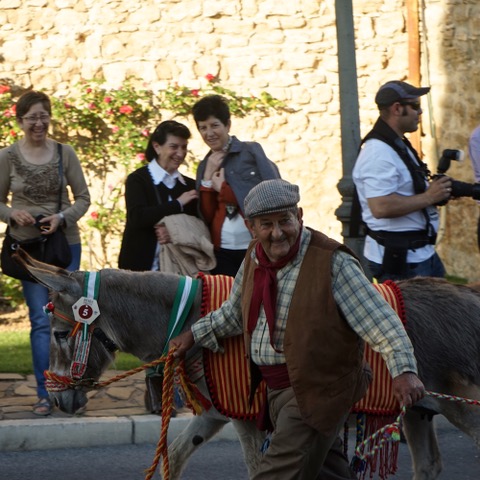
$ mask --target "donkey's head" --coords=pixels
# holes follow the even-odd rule
[[[51,293],[51,302],[48,309],[51,320],[50,370],[47,374],[47,387],[55,398],[58,405],[64,411],[72,413],[85,405],[87,401],[86,392],[94,386],[101,374],[113,360],[115,348],[132,354],[146,362],[151,362],[161,357],[168,343],[170,318],[177,319],[179,293],[183,295],[181,287],[187,278],[179,275],[155,272],[134,272],[106,268],[100,272],[70,272],[35,260],[19,249],[15,257],[38,282],[48,287]],[[178,328],[186,329],[199,317],[202,294],[202,288],[191,289],[191,294],[195,296],[192,308],[187,309],[185,322],[174,322]]]
[[[68,413],[74,413],[88,402],[86,393],[91,390],[102,373],[114,359],[115,344],[107,338],[98,325],[76,322],[72,308],[84,294],[85,272],[69,272],[63,269],[37,261],[23,251],[19,249],[16,255],[16,260],[24,266],[37,281],[49,289],[51,301],[46,307],[50,317],[51,338],[50,345],[50,370],[46,372],[47,386],[58,407]]]

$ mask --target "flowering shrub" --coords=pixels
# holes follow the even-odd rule
[[[0,146],[3,147],[15,142],[18,138],[19,133],[21,131],[17,124],[15,114],[16,116],[16,107],[12,100],[11,89],[9,85],[0,85],[0,113],[1,117],[0,124]]]
[[[128,79],[120,88],[108,88],[102,80],[83,81],[74,88],[79,93],[73,98],[51,96],[52,106],[52,116],[51,127],[52,137],[61,142],[71,144],[80,159],[91,190],[93,211],[81,221],[81,228],[85,222],[90,228],[83,234],[90,246],[89,265],[100,268],[117,266],[117,252],[125,222],[124,187],[126,176],[137,168],[145,161],[144,152],[150,133],[162,119],[162,112],[170,112],[175,116],[188,116],[193,105],[200,97],[209,94],[220,94],[227,98],[233,115],[243,117],[253,111],[268,115],[271,110],[285,109],[285,105],[264,91],[259,97],[252,96],[244,97],[221,86],[217,78],[209,73],[204,87],[193,89],[176,84],[156,92],[141,85],[138,79]],[[5,146],[18,140],[20,131],[15,120],[15,107],[10,85],[0,85],[0,146]],[[196,159],[191,156],[186,161],[194,164]]]

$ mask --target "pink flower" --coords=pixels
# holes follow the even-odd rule
[[[17,134],[14,130],[10,130],[10,136],[15,137],[17,136]]]
[[[72,105],[66,102],[64,102],[64,106],[67,110],[68,109],[72,107]]]
[[[119,112],[123,114],[127,114],[127,115],[133,112],[133,108],[131,106],[127,105],[123,105],[119,108]]]
[[[140,162],[143,162],[145,159],[145,154],[143,153],[138,153],[136,156],[136,160]]]
[[[10,87],[6,85],[0,85],[0,94],[2,94],[6,93],[10,91]]]
[[[191,89],[191,93],[194,97],[198,97],[199,95],[199,90],[197,89],[193,89],[192,91]]]
[[[210,82],[211,82],[215,80],[216,76],[212,74],[208,73],[205,77],[209,83]]]
[[[12,117],[12,114],[11,109],[6,109],[3,114],[3,116],[8,118]]]
[[[96,109],[96,106],[94,102],[92,102],[88,105],[88,109],[92,110]]]
[[[114,113],[112,109],[108,109],[107,111],[106,109],[106,114],[109,115],[113,115]]]
[[[87,95],[88,94],[92,92],[92,88],[88,87],[86,90]]]
[[[117,126],[113,126],[112,128],[112,132],[115,133],[117,133],[119,131],[119,127]]]
[[[112,97],[107,96],[107,97],[104,98],[104,102],[107,103],[107,104],[112,102]]]
[[[99,216],[98,212],[94,211],[92,212],[91,213],[91,218],[94,220],[98,220]]]
[[[11,107],[11,111],[13,115],[16,115],[16,104],[15,104]]]

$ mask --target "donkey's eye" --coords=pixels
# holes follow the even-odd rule
[[[56,341],[64,340],[68,337],[69,333],[68,329],[67,331],[55,331],[54,334]]]

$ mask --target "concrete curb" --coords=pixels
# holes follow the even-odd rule
[[[140,416],[110,417],[69,418],[23,420],[0,420],[0,451],[24,451],[84,447],[104,446],[111,445],[157,443],[160,435],[161,427],[161,417],[154,415],[138,415]],[[186,426],[192,417],[172,418],[169,426],[168,441],[172,441]],[[230,422],[211,440],[238,440],[235,431]]]

